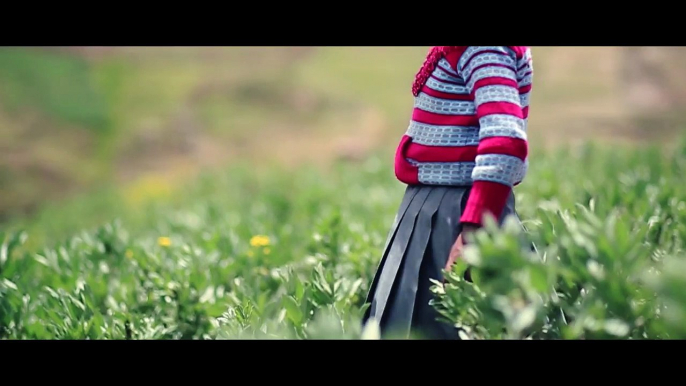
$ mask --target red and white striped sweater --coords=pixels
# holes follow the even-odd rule
[[[398,179],[407,184],[418,184],[472,186],[468,202],[461,218],[461,222],[481,225],[484,215],[500,216],[513,187],[521,182],[526,174],[528,163],[527,125],[530,93],[532,86],[533,68],[530,48],[522,46],[454,46],[432,48],[413,86],[415,101],[410,124],[398,147],[395,162],[395,172]]]

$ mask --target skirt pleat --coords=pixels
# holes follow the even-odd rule
[[[434,216],[438,209],[442,198],[445,193],[445,189],[435,188],[430,190],[424,206],[421,207],[416,219],[415,227],[405,254],[400,257],[403,262],[394,282],[396,287],[393,297],[388,302],[389,313],[383,317],[389,331],[404,336],[410,333],[418,286],[420,270],[432,232]]]
[[[412,199],[410,204],[398,224],[395,234],[392,239],[387,248],[386,256],[379,269],[376,281],[376,293],[371,304],[370,311],[372,315],[383,315],[387,304],[388,299],[394,286],[395,279],[414,231],[416,218],[426,199],[430,191],[425,189],[419,189]]]
[[[469,187],[415,185],[408,186],[387,239],[379,266],[370,287],[366,302],[370,304],[363,318],[363,324],[372,318],[380,325],[382,333],[385,337],[407,338],[412,336],[431,339],[458,339],[458,329],[439,320],[439,314],[430,303],[433,295],[430,289],[432,285],[431,280],[440,280],[451,249],[460,232],[460,219],[469,194]],[[501,220],[514,212],[514,196],[511,194]]]

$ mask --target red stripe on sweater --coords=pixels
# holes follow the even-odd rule
[[[508,114],[520,118],[524,118],[522,109],[519,105],[507,102],[487,102],[477,107],[477,114],[479,117],[483,117],[487,115],[496,114]]]
[[[519,138],[505,137],[489,137],[481,140],[478,147],[478,154],[499,154],[513,156],[523,160],[525,160],[528,155],[528,142]]]
[[[467,94],[455,94],[447,93],[435,90],[427,86],[425,86],[422,90],[424,93],[433,97],[451,100],[456,100],[469,101],[473,100],[471,96]]]
[[[457,147],[443,146],[430,146],[419,144],[414,142],[406,148],[406,154],[407,157],[418,162],[474,162],[477,152],[478,146],[461,146]]]
[[[518,83],[514,80],[509,78],[501,77],[489,77],[487,78],[481,79],[476,82],[475,83],[472,90],[472,98],[474,95],[474,91],[485,86],[498,85],[506,86],[515,88],[519,89]]]
[[[433,125],[442,125],[465,126],[478,126],[479,124],[478,118],[474,115],[446,115],[433,113],[414,107],[412,115],[412,120],[422,123]]]

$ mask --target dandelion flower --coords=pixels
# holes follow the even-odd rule
[[[164,247],[168,247],[171,245],[171,241],[170,238],[166,237],[159,237],[158,239],[158,243],[159,245]]]
[[[257,235],[252,237],[250,241],[250,245],[254,247],[262,247],[267,246],[270,244],[270,240],[268,236],[261,235]]]

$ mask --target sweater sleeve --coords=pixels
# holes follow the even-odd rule
[[[457,69],[463,78],[474,101],[480,128],[476,159],[472,175],[473,185],[461,219],[462,223],[481,225],[485,215],[490,215],[496,218],[500,217],[513,187],[516,182],[528,154],[525,117],[521,102],[517,77],[517,56],[509,47],[497,46],[495,47],[468,47],[461,56],[457,64]]]

